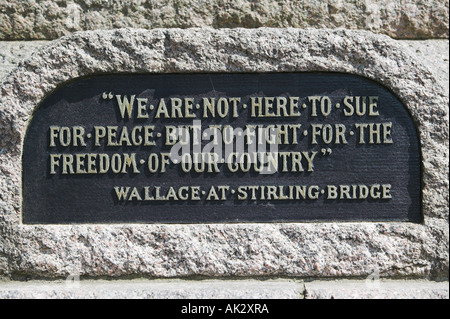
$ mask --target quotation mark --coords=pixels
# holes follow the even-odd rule
[[[332,149],[330,148],[323,148],[322,147],[321,152],[323,156],[328,155],[330,155],[332,153]]]
[[[103,92],[102,97],[104,100],[109,99],[113,99],[114,96],[112,92],[106,93],[108,92]]]

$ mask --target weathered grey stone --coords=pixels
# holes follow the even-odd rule
[[[433,282],[421,280],[380,280],[376,281],[354,280],[318,281],[306,282],[291,280],[276,279],[268,280],[179,280],[175,279],[155,280],[147,280],[143,279],[107,281],[103,280],[88,280],[74,281],[70,279],[65,281],[0,282],[0,299],[143,299],[242,299],[354,299],[449,299],[449,289],[448,282]]]
[[[449,256],[448,199],[448,97],[431,72],[389,37],[361,31],[278,29],[159,29],[150,31],[129,29],[76,33],[53,42],[16,68],[1,84],[0,103],[0,275],[14,278],[63,277],[75,272],[85,276],[108,276],[137,275],[157,277],[169,277],[199,275],[208,276],[366,277],[376,271],[383,277],[448,277]],[[423,159],[423,224],[403,223],[328,223],[160,225],[21,225],[21,147],[24,133],[33,111],[44,96],[66,81],[91,74],[118,72],[279,72],[283,71],[326,71],[352,73],[373,79],[388,87],[405,103],[418,127]]]
[[[449,299],[449,282],[434,282],[415,280],[410,281],[390,280],[379,280],[375,281],[369,280],[364,281],[348,280],[339,280],[335,281],[316,281],[305,283],[305,288],[304,295],[305,299]]]
[[[397,40],[398,43],[403,46],[408,53],[414,56],[420,61],[432,72],[436,79],[446,91],[448,96],[449,82],[449,40]],[[49,43],[49,41],[2,41],[0,44],[0,80],[4,77],[16,66],[23,60],[30,57],[32,53],[36,51],[44,45]]]
[[[417,57],[417,59],[428,67],[436,78],[441,83],[448,96],[449,92],[449,40],[436,40],[414,41],[403,40],[405,41],[398,41],[410,54]]]
[[[449,38],[449,0],[364,0],[323,0],[305,1],[297,0],[281,1],[265,0],[261,1],[241,0],[236,1],[220,0],[182,0],[178,1],[150,0],[130,0],[116,1],[94,0],[66,0],[54,1],[18,0],[14,1],[0,0],[0,39],[7,40],[40,39],[54,39],[75,31],[132,27],[151,29],[176,27],[180,28],[197,27],[231,28],[238,27],[253,28],[257,27],[334,28],[361,29],[389,35],[395,38]]]
[[[199,281],[189,280],[150,280],[136,279],[134,280],[119,280],[115,281],[95,280],[83,280],[78,282],[74,280],[50,282],[43,281],[21,282],[12,282],[0,283],[0,299],[128,299],[243,299],[298,299],[303,297],[304,285],[297,282],[286,280],[268,280],[264,281],[252,280],[203,280]]]
[[[5,76],[21,61],[25,59],[30,57],[32,53],[38,50],[39,48],[48,43],[48,41],[0,41],[0,80]]]

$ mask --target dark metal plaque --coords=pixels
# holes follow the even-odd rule
[[[304,222],[309,221],[402,221],[421,222],[421,160],[417,132],[406,107],[388,89],[373,81],[353,75],[332,73],[272,73],[268,74],[215,74],[107,75],[78,79],[57,89],[40,104],[29,124],[23,145],[23,224],[120,223]]]

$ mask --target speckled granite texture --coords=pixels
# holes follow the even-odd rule
[[[438,40],[396,40],[398,44],[404,47],[406,51],[416,59],[420,61],[432,72],[436,79],[444,87],[448,96],[449,80],[449,40],[440,39]],[[29,58],[33,53],[37,51],[42,47],[49,44],[50,41],[0,41],[0,82],[14,68],[22,61]]]
[[[175,1],[157,0],[124,0],[118,1],[96,0],[60,0],[56,1],[44,0],[0,0],[0,39],[8,40],[55,39],[76,31],[120,28],[129,27],[150,29],[159,28],[178,28],[201,27],[226,28],[240,27],[249,28],[266,27],[325,28],[340,28],[366,30],[376,33],[386,34],[394,38],[405,39],[449,38],[449,0],[311,0],[307,1],[295,0],[276,1],[272,0],[179,0]]]
[[[323,278],[328,277],[366,277],[376,271],[383,277],[448,278],[449,255],[448,200],[448,95],[429,70],[390,38],[363,31],[279,29],[262,28],[258,29],[156,29],[151,31],[131,29],[81,32],[52,42],[19,66],[0,85],[0,276],[14,278],[62,278],[75,272],[83,276],[139,276],[162,277],[197,276],[286,276]],[[423,224],[401,223],[314,223],[169,225],[21,225],[21,149],[24,133],[33,111],[44,96],[66,81],[85,75],[115,72],[276,72],[280,71],[329,71],[356,74],[376,80],[391,89],[409,109],[419,129],[423,160]]]
[[[147,280],[143,279],[136,279],[132,280],[87,280],[75,281],[71,280],[61,281],[0,282],[0,299],[206,299],[257,299],[263,301],[267,299],[449,299],[448,282],[435,282],[423,280],[381,280],[374,282],[369,282],[365,280],[343,280],[309,281],[278,279],[255,280],[251,279],[223,280],[224,279],[194,280],[166,279]],[[273,310],[269,306],[270,314]]]

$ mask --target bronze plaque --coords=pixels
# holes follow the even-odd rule
[[[416,129],[406,108],[392,92],[374,81],[354,75],[333,73],[270,73],[266,74],[174,74],[106,75],[77,79],[57,89],[39,105],[28,126],[23,147],[23,224],[115,223],[205,223],[258,222],[369,221],[400,221],[421,222],[421,157]]]

